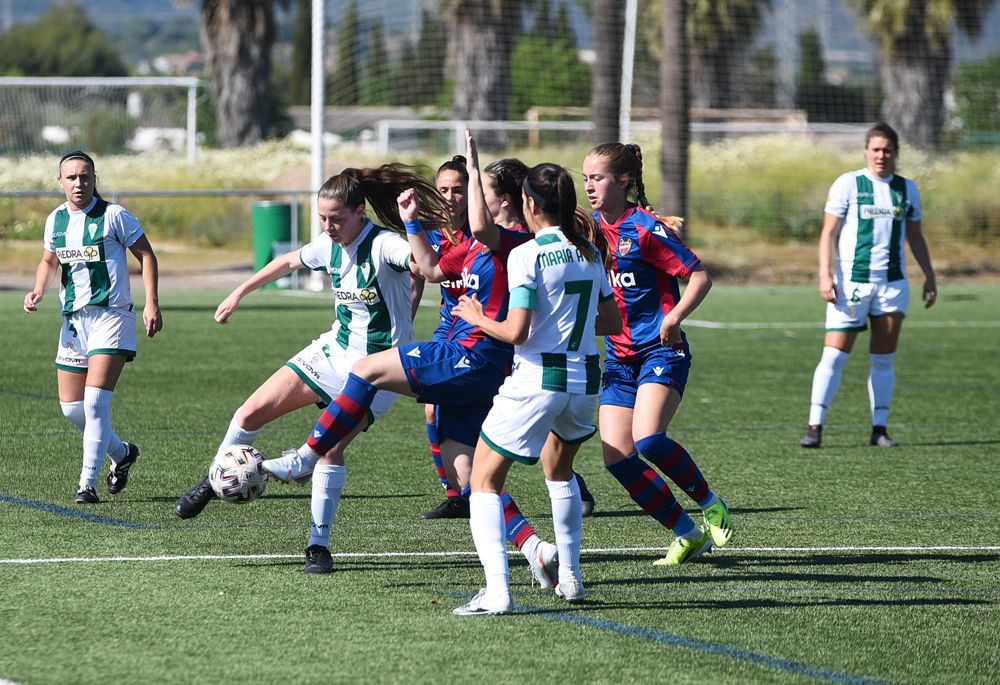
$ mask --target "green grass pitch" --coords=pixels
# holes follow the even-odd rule
[[[304,577],[301,557],[307,538],[309,490],[272,482],[264,499],[242,507],[215,502],[196,520],[180,521],[171,510],[176,497],[201,476],[235,409],[278,366],[330,324],[330,297],[255,292],[226,327],[211,318],[222,293],[163,293],[165,329],[155,340],[140,340],[138,359],[127,367],[111,408],[117,432],[143,449],[128,488],[112,499],[100,481],[101,505],[84,508],[71,503],[80,467],[80,436],[59,413],[52,362],[59,322],[54,292],[30,318],[19,310],[23,293],[0,292],[0,679],[16,683],[459,682],[496,677],[497,682],[714,683],[995,683],[1000,672],[1000,502],[1000,286],[945,284],[939,304],[927,312],[915,302],[903,330],[890,430],[903,446],[891,451],[868,447],[866,335],[849,361],[819,450],[801,450],[811,375],[820,353],[822,306],[813,287],[717,286],[686,327],[694,355],[691,381],[670,433],[690,450],[714,489],[730,502],[738,532],[731,546],[676,569],[654,567],[672,537],[637,509],[602,466],[596,439],[583,448],[576,464],[597,497],[597,513],[583,524],[585,604],[571,606],[529,584],[529,570],[519,554],[510,554],[516,616],[456,619],[449,612],[479,588],[482,578],[466,522],[419,520],[442,496],[426,451],[421,406],[403,399],[348,451],[348,480],[332,538],[335,574]],[[515,466],[509,486],[542,538],[552,539],[551,516],[540,469]],[[301,443],[319,412],[310,408],[271,424],[257,444],[269,456]],[[426,339],[436,319],[430,306],[418,316],[418,337]]]

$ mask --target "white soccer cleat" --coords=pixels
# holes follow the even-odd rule
[[[577,577],[572,577],[564,580],[560,579],[555,589],[555,595],[571,603],[583,602],[585,591],[581,579]]]
[[[493,615],[508,614],[512,613],[513,607],[512,599],[509,592],[491,597],[487,595],[487,588],[482,588],[468,603],[452,610],[453,615],[460,616]]]
[[[558,572],[558,550],[556,545],[541,540],[537,545],[534,555],[527,557],[533,578],[537,581],[542,589],[551,589],[557,584]]]
[[[292,482],[300,486],[304,486],[310,483],[315,465],[314,461],[304,458],[295,450],[285,450],[279,458],[263,460],[263,467],[271,476],[284,483]]]

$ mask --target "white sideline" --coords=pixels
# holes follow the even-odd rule
[[[243,555],[179,555],[53,558],[21,559],[0,559],[0,564],[22,565],[33,564],[129,562],[184,561],[255,560],[298,559],[302,554],[247,554]],[[781,552],[790,553],[845,552],[917,552],[1000,551],[1000,546],[831,546],[827,547],[740,547],[713,550],[717,553],[759,553],[763,554]],[[331,554],[335,558],[403,558],[476,556],[474,551],[442,551],[438,552],[347,552]],[[594,548],[581,550],[582,554],[655,552],[666,552],[666,547],[634,547],[630,548]],[[0,685],[7,685],[1,679]]]
[[[817,329],[825,327],[823,322],[722,322],[692,319],[686,319],[684,325],[688,327],[725,330],[752,330],[775,329]],[[996,328],[1000,327],[1000,321],[908,321],[906,325],[910,328]]]

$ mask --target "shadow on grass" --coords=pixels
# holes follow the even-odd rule
[[[249,304],[241,303],[239,309],[243,311],[278,311],[282,312],[297,311],[315,311],[319,309],[329,310],[329,301],[318,299],[312,302],[305,300],[294,303],[283,303],[267,304],[263,303]],[[214,313],[218,305],[164,305],[162,308],[163,312],[207,312]]]
[[[870,607],[885,606],[969,606],[992,605],[992,601],[960,598],[917,598],[895,599],[830,598],[824,599],[797,601],[773,599],[743,599],[682,601],[678,602],[666,601],[606,602],[596,600],[587,600],[567,606],[554,609],[547,609],[528,607],[516,613],[540,615],[613,610],[628,610],[677,611],[689,609],[778,609],[839,606]]]
[[[859,553],[832,554],[828,553],[802,555],[802,554],[755,556],[719,555],[706,558],[701,563],[709,563],[720,569],[767,566],[832,566],[886,564],[898,564],[929,561],[953,563],[995,563],[1000,561],[1000,554],[994,553],[895,552],[863,552]]]

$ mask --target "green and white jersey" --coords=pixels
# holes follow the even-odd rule
[[[335,243],[324,233],[300,249],[300,260],[308,269],[328,271],[335,299],[335,319],[329,336],[340,348],[366,355],[411,342],[413,338],[411,315],[411,280],[409,266],[410,249],[407,241],[398,234],[369,222],[352,244],[344,246]]]
[[[611,299],[612,291],[604,267],[599,259],[589,263],[557,226],[538,231],[534,239],[515,248],[508,258],[509,309],[521,308],[532,310],[530,332],[524,344],[515,347],[513,376],[531,379],[540,389],[592,395],[599,391],[600,370],[595,328],[598,301]]]
[[[83,211],[70,210],[68,203],[63,203],[47,217],[44,234],[44,249],[56,254],[61,266],[60,295],[63,314],[68,315],[89,305],[108,307],[128,307],[132,305],[127,265],[127,248],[136,242],[144,233],[137,219],[121,206],[95,197]]]
[[[824,212],[844,219],[838,242],[838,272],[846,279],[856,283],[889,282],[905,278],[904,249],[906,221],[921,219],[922,214],[920,197],[916,185],[909,179],[896,175],[884,180],[866,169],[841,174],[831,187]]]

